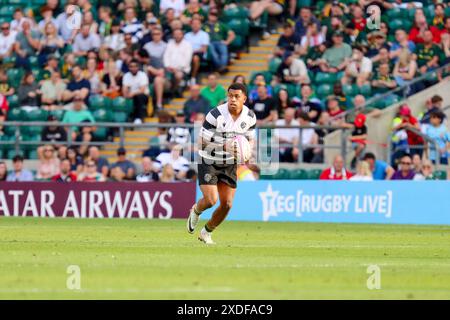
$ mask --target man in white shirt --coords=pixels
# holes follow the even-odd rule
[[[276,128],[274,132],[275,137],[280,145],[280,162],[293,162],[297,160],[298,156],[298,151],[299,129],[279,128],[281,129]],[[295,108],[287,108],[284,113],[284,118],[276,121],[275,126],[299,126],[299,122],[294,119],[295,115]]]
[[[73,49],[74,54],[78,56],[86,56],[88,51],[95,49],[100,49],[101,40],[99,35],[95,33],[90,33],[90,24],[83,24],[81,28],[81,32],[76,35],[74,40]]]
[[[189,42],[192,46],[193,50],[192,68],[191,79],[191,85],[196,84],[196,80],[200,66],[201,62],[206,56],[210,40],[209,34],[202,30],[202,23],[200,19],[196,18],[197,19],[192,19],[191,24],[192,31],[187,33],[185,36],[185,40]]]
[[[16,37],[16,32],[10,30],[10,26],[8,22],[3,22],[1,26],[0,41],[0,60],[1,60],[6,57],[10,57],[13,49],[13,45],[15,41]]]
[[[135,124],[140,124],[147,114],[147,108],[149,96],[149,81],[146,73],[139,70],[139,65],[137,60],[132,60],[129,65],[129,72],[126,73],[123,78],[122,83],[123,96],[126,98],[133,99],[133,103],[134,109],[133,111],[134,121]]]
[[[163,58],[164,64],[166,71],[174,75],[174,80],[173,89],[179,92],[180,82],[191,72],[191,64],[193,52],[192,45],[184,39],[184,35],[182,29],[177,29],[173,31],[173,39],[169,41]]]
[[[159,5],[160,11],[160,12],[163,16],[165,12],[168,9],[173,9],[176,17],[178,18],[183,12],[184,11],[186,6],[185,4],[185,0],[161,0]]]
[[[370,58],[365,57],[363,53],[362,48],[358,46],[354,46],[352,51],[352,55],[351,60],[345,69],[345,73],[341,81],[343,85],[351,83],[355,80],[358,87],[369,83],[369,79],[371,75],[372,71],[372,62]]]
[[[181,145],[174,145],[170,153],[166,152],[159,154],[156,158],[154,162],[154,167],[160,170],[166,165],[169,164],[172,166],[176,174],[176,180],[183,180],[189,168],[189,161],[181,155],[182,147]]]

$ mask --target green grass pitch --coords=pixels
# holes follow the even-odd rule
[[[450,226],[428,226],[286,223],[226,222],[213,234],[217,246],[207,247],[185,231],[185,220],[97,220],[10,218],[0,218],[0,299],[395,299],[450,299]],[[80,266],[81,290],[73,291],[66,288],[68,265]],[[366,269],[370,265],[379,265],[381,272],[381,290],[368,290],[366,283],[369,276]]]

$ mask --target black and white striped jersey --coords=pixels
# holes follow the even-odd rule
[[[202,145],[199,151],[199,155],[208,163],[220,164],[231,163],[234,159],[232,154],[224,151],[224,146],[227,140],[233,138],[238,135],[244,135],[249,141],[254,139],[256,120],[254,112],[244,105],[240,116],[234,121],[228,109],[228,102],[213,109],[207,114],[199,135]]]

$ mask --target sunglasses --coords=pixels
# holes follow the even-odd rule
[[[2,30],[9,30],[9,27],[1,27]]]

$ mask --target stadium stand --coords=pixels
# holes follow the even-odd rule
[[[448,121],[441,113],[449,114],[450,97],[445,89],[450,71],[450,7],[442,1],[372,1],[368,0],[322,1],[200,1],[132,0],[128,1],[82,0],[0,0],[0,102],[2,126],[0,150],[4,159],[38,162],[34,178],[47,181],[61,170],[48,173],[48,167],[59,167],[59,161],[68,156],[70,149],[72,170],[81,177],[96,180],[133,180],[136,173],[135,163],[149,168],[149,156],[153,161],[156,175],[164,171],[157,157],[162,153],[171,154],[169,163],[176,171],[165,170],[164,177],[171,181],[193,176],[188,168],[178,164],[191,159],[189,153],[179,155],[171,149],[185,142],[190,132],[183,125],[201,122],[208,110],[226,99],[225,88],[233,82],[245,82],[250,92],[248,104],[255,112],[260,126],[271,125],[317,126],[303,129],[277,129],[286,135],[282,168],[274,175],[260,174],[263,179],[319,179],[323,169],[333,162],[333,172],[342,171],[341,165],[334,165],[338,156],[344,156],[342,166],[361,174],[364,168],[359,163],[369,151],[394,168],[404,153],[421,155],[421,161],[431,160],[437,171],[423,176],[445,179],[449,144]],[[94,152],[99,176],[86,174],[93,158],[90,146],[101,145],[100,151]],[[381,13],[380,20],[365,14],[372,4],[378,5]],[[12,121],[26,123],[31,121],[48,122],[49,126],[7,125]],[[60,127],[64,123],[83,123],[80,127]],[[80,9],[80,22],[71,12]],[[286,111],[291,108],[295,110],[293,120]],[[430,118],[443,120],[435,127]]]

